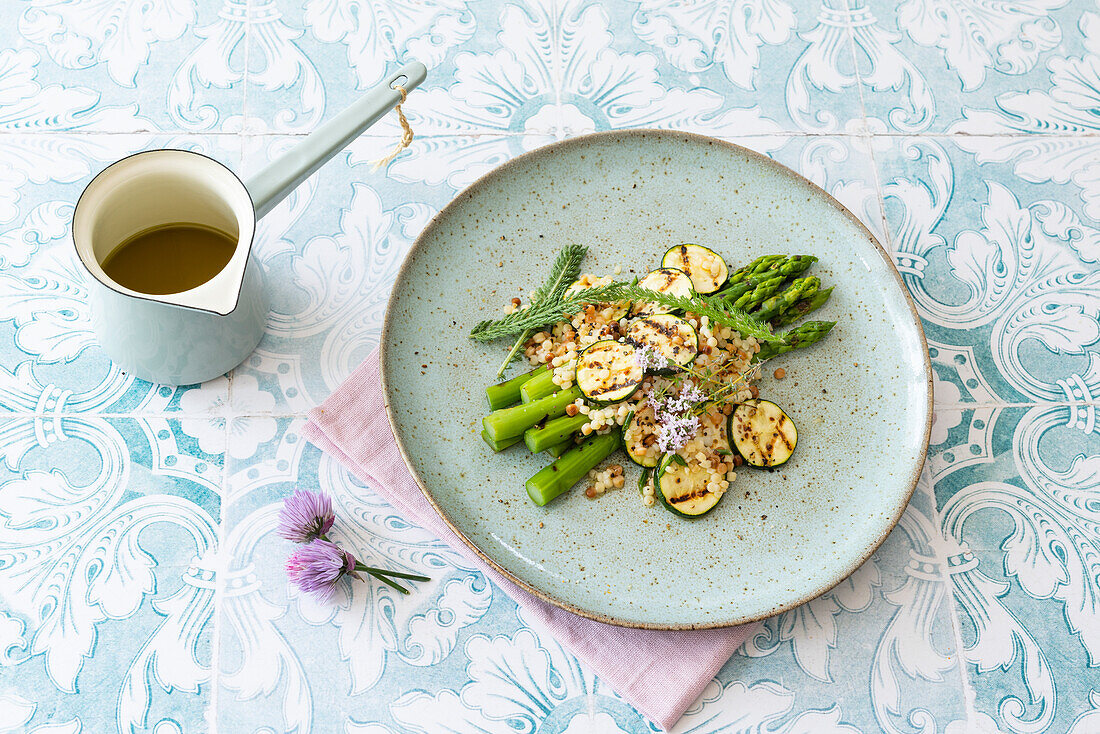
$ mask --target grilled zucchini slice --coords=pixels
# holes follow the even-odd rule
[[[668,374],[692,363],[699,352],[699,340],[696,330],[686,320],[671,314],[658,314],[640,318],[632,322],[627,331],[626,340],[637,347],[648,346],[652,351],[666,359],[669,364],[669,368],[653,370],[658,374]]]
[[[662,260],[662,268],[677,268],[688,275],[696,292],[704,295],[716,292],[724,285],[729,276],[728,268],[722,257],[708,248],[695,244],[684,244],[668,249]]]
[[[688,462],[677,454],[666,454],[660,462],[656,480],[657,494],[665,508],[674,514],[689,519],[695,519],[713,510],[724,495],[723,491],[709,491],[710,471],[693,462]]]
[[[656,443],[656,436],[657,422],[653,409],[648,402],[643,401],[637,409],[631,413],[624,424],[622,434],[624,449],[630,460],[637,465],[648,468],[655,468],[662,457],[658,452],[648,456],[648,448]]]
[[[794,452],[797,442],[797,429],[792,419],[776,404],[766,400],[752,399],[739,404],[728,417],[727,434],[731,447],[737,451],[748,465],[759,467],[775,467],[786,463]]]
[[[689,297],[693,295],[692,281],[688,274],[675,268],[667,268],[663,267],[648,273],[638,282],[638,286],[655,292],[664,293],[680,297]],[[649,302],[635,302],[630,311],[630,316],[641,316],[668,313],[670,310],[658,304]]]
[[[589,275],[584,275],[568,287],[566,291],[566,295],[571,295],[587,289],[611,284],[614,280],[609,277],[596,277]],[[610,304],[597,304],[597,308],[601,310],[610,306],[613,309],[609,315],[609,320],[616,321],[627,316],[630,312],[631,302],[629,300]]]
[[[576,374],[576,383],[582,394],[588,401],[603,404],[617,403],[627,399],[637,391],[641,385],[644,373],[635,355],[635,350],[631,345],[608,339],[595,342],[581,352],[578,358]]]

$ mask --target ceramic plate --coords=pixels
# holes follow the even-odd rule
[[[898,274],[872,234],[833,198],[795,173],[754,152],[714,139],[679,132],[617,131],[576,138],[542,148],[501,165],[460,194],[425,229],[406,258],[390,299],[382,340],[382,376],[392,427],[407,464],[429,499],[455,531],[493,566],[539,596],[571,611],[614,624],[654,628],[702,628],[732,625],[766,617],[811,599],[843,580],[877,548],[901,515],[921,470],[931,422],[931,372],[922,330]],[[518,446],[496,455],[480,440],[481,418],[488,410],[483,388],[493,381],[506,346],[476,344],[467,337],[470,328],[542,282],[558,249],[571,241],[591,247],[582,271],[610,275],[618,264],[626,277],[657,267],[666,248],[686,241],[704,244],[724,255],[733,268],[765,253],[811,253],[821,257],[812,272],[837,289],[819,318],[839,321],[827,341],[776,360],[788,373],[782,382],[765,373],[760,394],[783,405],[799,427],[799,446],[790,462],[774,472],[743,469],[718,508],[700,520],[687,521],[643,505],[632,473],[625,488],[593,501],[576,488],[542,509],[528,501],[523,483],[549,460]]]

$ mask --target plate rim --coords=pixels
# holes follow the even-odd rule
[[[858,570],[883,543],[896,526],[909,503],[921,476],[926,461],[933,416],[933,374],[926,336],[915,304],[893,260],[873,232],[846,207],[828,192],[798,172],[761,153],[733,142],[683,130],[651,128],[634,128],[593,132],[553,142],[516,156],[487,171],[458,193],[428,221],[404,256],[387,301],[378,348],[383,402],[392,433],[404,463],[423,495],[451,531],[484,562],[508,580],[543,601],[587,619],[621,627],[654,630],[703,630],[727,628],[760,621],[802,605],[830,591]],[[756,160],[807,186],[849,219],[867,237],[889,269],[908,307],[911,319],[917,330],[923,359],[925,383],[925,422],[919,463],[911,469],[908,488],[891,513],[890,520],[879,537],[872,540],[862,554],[835,578],[831,576],[809,593],[776,607],[767,613],[699,623],[653,623],[622,619],[578,606],[544,591],[519,578],[498,564],[465,535],[437,502],[411,461],[399,431],[390,402],[391,391],[386,366],[388,336],[394,301],[408,274],[409,265],[425,238],[452,209],[475,195],[492,178],[520,163],[548,155],[562,149],[606,138],[639,138],[648,136],[676,139],[721,146]]]

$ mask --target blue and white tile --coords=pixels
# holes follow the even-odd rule
[[[430,136],[502,135],[507,134],[554,135],[560,130],[557,16],[549,0],[523,3],[452,1],[419,5],[395,1],[299,4],[286,0],[266,2],[276,31],[255,34],[256,39],[269,38],[268,46],[260,51],[262,58],[271,60],[264,75],[249,74],[249,129],[253,131],[299,132],[314,127],[321,118],[337,113],[399,64],[415,58],[429,67],[428,80],[411,95],[406,110],[415,132]]]
[[[243,113],[246,23],[246,3],[240,0],[215,3],[192,0],[156,0],[140,3],[90,3],[79,0],[47,0],[8,8],[0,40],[0,91],[21,96],[36,88],[33,101],[12,109],[32,115],[24,126],[33,130],[92,130],[101,132],[166,131],[202,131],[239,129]]]
[[[984,162],[967,151],[974,142],[958,138],[877,138],[875,154],[881,173],[885,208],[895,260],[923,318],[930,345],[944,353],[936,358],[938,375],[977,402],[1094,401],[1100,393],[1100,267],[1100,230],[1088,210],[1088,200],[1097,189],[1023,181],[1006,165]],[[1097,141],[1075,141],[1075,156],[1096,156]],[[946,358],[961,368],[953,379]],[[997,138],[1001,145],[1011,145],[1015,139]]]
[[[112,161],[136,151],[165,146],[200,151],[236,167],[240,157],[240,140],[226,136],[179,135],[175,136],[57,134],[0,136],[0,161],[15,163],[0,176],[22,176],[13,193],[0,201],[0,413],[167,412],[205,413],[222,411],[227,400],[227,380],[221,377],[202,386],[169,387],[155,385],[122,373],[97,346],[92,328],[84,273],[73,252],[69,224],[76,199],[92,176]],[[190,392],[200,392],[202,396],[184,397]]]
[[[784,687],[793,700],[788,727],[811,713],[841,731],[893,732],[957,730],[965,722],[966,712],[952,613],[946,593],[953,556],[937,536],[930,474],[926,472],[898,526],[869,560],[849,578],[819,598],[764,622],[764,626],[727,664],[718,676],[719,681]],[[833,731],[821,724],[802,722],[797,731]]]
[[[70,417],[0,418],[0,687],[4,722],[14,731],[113,731],[147,727],[166,732],[201,731],[210,700],[211,634],[225,426],[220,419]],[[70,722],[71,728],[49,729]]]
[[[731,2],[691,7],[669,2],[617,2],[594,4],[578,0],[523,2],[448,2],[418,6],[400,2],[330,2],[301,5],[285,0],[271,0],[251,9],[254,21],[249,64],[263,71],[249,74],[249,130],[304,131],[345,106],[397,64],[414,57],[429,65],[429,79],[410,101],[409,116],[414,128],[431,135],[524,133],[561,135],[624,127],[675,127],[709,134],[740,135],[791,131],[838,132],[862,129],[862,112],[846,13],[838,0],[800,4],[774,0],[764,3]]]
[[[560,9],[563,119],[568,132],[626,127],[672,127],[721,136],[787,132],[838,133],[862,131],[862,113],[848,19],[843,0],[805,2],[732,0],[712,3],[683,3],[666,0],[619,1],[606,3],[564,2]],[[592,100],[604,100],[604,115],[591,114]]]
[[[1100,16],[1093,7],[1087,12],[1066,16],[1062,41],[1044,57],[1046,62],[1033,72],[1028,85],[1013,85],[998,91],[993,104],[964,106],[961,119],[949,128],[949,132],[963,134],[1002,134],[1094,136],[1100,131],[1100,115],[1097,110],[1097,102],[1100,98]]]
[[[1098,405],[1042,405],[999,409],[984,430],[990,434],[993,456],[943,472],[936,484],[938,530],[944,544],[954,547],[962,561],[952,568],[950,591],[959,621],[968,688],[979,721],[988,722],[990,732],[1065,731],[1090,709],[1090,691],[1100,689],[1100,609],[1095,602],[1100,594],[1100,510],[1094,501],[1100,455],[1100,430],[1096,422]]]
[[[219,726],[222,730],[333,731],[346,720],[377,721],[384,709],[379,702],[395,700],[410,689],[463,676],[461,645],[475,628],[486,635],[517,627],[513,604],[498,596],[480,573],[430,534],[410,524],[333,460],[301,438],[302,419],[255,416],[231,420],[228,445],[225,547],[228,565],[220,614]],[[320,604],[288,587],[283,564],[293,546],[273,533],[282,501],[296,487],[323,491],[332,497],[338,520],[329,535],[364,562],[430,576],[430,582],[416,584],[416,591],[406,597],[371,579],[341,586],[332,604]]]
[[[1006,164],[989,167],[1007,182],[1036,185],[1034,191],[1050,192],[1050,198],[1060,197],[1073,211],[1078,213],[1089,227],[1073,233],[1070,243],[1082,261],[1094,265],[1100,258],[1100,244],[1096,240],[1092,229],[1100,219],[1100,165],[1097,161],[1100,139],[1087,136],[1045,136],[1012,134],[1011,136],[997,135],[961,135],[953,138],[957,147],[971,154],[977,164]],[[1038,105],[1031,105],[1031,109],[1039,109]]]
[[[137,106],[118,100],[112,104],[95,85],[84,85],[70,78],[59,84],[50,79],[42,53],[22,42],[0,46],[0,97],[5,111],[0,118],[0,134],[69,132],[78,131],[105,131],[128,132],[152,129],[152,122],[138,114]]]
[[[247,128],[250,132],[299,132],[311,130],[318,122],[339,112],[400,64],[416,58],[435,71],[428,77],[441,81],[451,77],[450,57],[454,49],[471,38],[478,26],[473,9],[463,0],[427,3],[363,0],[316,0],[305,4],[288,0],[261,0],[250,5],[251,27],[248,82],[249,118]]]
[[[909,134],[949,132],[992,133],[1014,125],[1033,133],[1069,132],[1088,128],[1069,118],[1045,117],[1043,111],[1036,108],[1034,96],[1045,97],[1059,58],[1080,56],[1090,45],[1082,4],[1063,0],[978,0],[962,3],[945,0],[910,0],[898,4],[884,0],[849,0],[860,79],[871,130]],[[1069,108],[1083,99],[1067,100]],[[1089,65],[1077,61],[1087,72]]]

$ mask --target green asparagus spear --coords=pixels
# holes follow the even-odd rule
[[[776,318],[788,309],[793,308],[798,301],[811,296],[819,290],[820,282],[818,278],[811,276],[804,278],[797,278],[783,291],[765,300],[754,313],[759,318],[766,321]]]
[[[786,277],[790,277],[801,274],[811,267],[819,259],[815,256],[811,255],[794,255],[789,257],[768,271],[781,274]]]
[[[482,439],[496,452],[499,452],[517,443],[521,440],[521,437],[515,437],[499,442],[493,440],[485,430],[482,430],[481,435]]]
[[[601,461],[618,448],[621,439],[620,431],[615,430],[605,434],[595,435],[565,453],[559,458],[526,481],[526,488],[529,496],[535,504],[542,507],[573,486]]]
[[[808,346],[820,340],[832,329],[836,322],[824,321],[811,321],[799,325],[783,333],[786,343],[766,342],[755,356],[754,361],[762,361],[771,357]]]
[[[538,453],[563,442],[583,427],[591,419],[585,414],[579,413],[575,416],[565,415],[527,429],[524,434],[524,440],[531,453]]]
[[[556,459],[562,455],[567,451],[573,448],[576,444],[572,436],[571,436],[561,443],[546,449],[544,452],[545,453]]]
[[[777,318],[772,320],[772,326],[777,329],[788,325],[819,308],[827,302],[833,290],[833,286],[827,289],[817,291],[808,298],[801,299],[790,309],[780,314]]]
[[[745,267],[733,271],[727,280],[727,288],[755,277],[759,279],[766,279],[773,275],[781,275],[786,278],[798,275],[804,272],[818,260],[817,256],[809,255],[795,255],[791,256],[775,255],[766,255],[758,258]]]
[[[564,414],[567,405],[582,397],[581,389],[575,386],[571,389],[562,391],[532,402],[498,410],[483,418],[483,427],[493,440],[500,443],[510,438],[521,436],[528,428],[544,420],[555,418]]]
[[[772,265],[778,263],[786,258],[782,255],[766,255],[757,258],[748,265],[738,269],[732,272],[727,280],[727,285],[736,284],[752,276],[765,271]]]
[[[732,305],[746,312],[751,313],[765,300],[778,291],[782,285],[783,281],[783,277],[779,277],[762,281],[754,288],[737,299]]]
[[[539,375],[541,371],[550,373],[543,365],[529,372],[510,379],[504,382],[488,386],[486,392],[491,411],[512,405],[520,401],[521,397],[520,391],[522,386]]]
[[[783,281],[784,276],[776,274],[768,275],[752,276],[719,292],[717,295],[725,299],[727,303],[732,304],[740,298],[766,282],[774,280]]]
[[[553,381],[554,373],[552,369],[547,369],[544,373],[540,373],[523,385],[520,389],[520,398],[523,403],[528,403],[551,394],[560,389]]]

